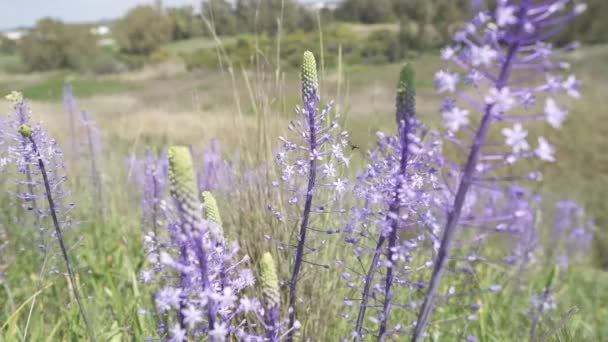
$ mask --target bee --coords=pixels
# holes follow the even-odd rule
[[[359,146],[355,144],[349,139],[347,142],[349,147],[351,148],[351,151],[358,150],[360,150],[360,147]]]

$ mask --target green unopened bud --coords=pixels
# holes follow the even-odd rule
[[[30,126],[24,124],[19,127],[18,132],[25,138],[30,138],[32,135],[33,130],[32,129]]]
[[[169,169],[169,177],[171,188],[171,193],[186,212],[194,218],[199,218],[200,214],[197,215],[196,212],[200,211],[200,202],[198,198],[198,193],[193,162],[189,149],[184,146],[173,146],[168,149]]]
[[[265,302],[266,306],[269,308],[276,306],[280,306],[280,291],[278,278],[276,268],[273,257],[270,253],[266,252],[262,257],[260,261],[260,276],[261,280],[262,292]]]
[[[205,190],[202,194],[203,200],[205,204],[205,218],[222,226],[222,222],[218,206],[216,200],[211,192]]]
[[[303,59],[301,72],[302,92],[303,100],[305,104],[313,97],[318,97],[318,86],[317,67],[315,58],[313,53],[309,51],[305,51],[303,55]]]
[[[21,92],[15,91],[10,91],[12,92],[5,96],[6,99],[11,102],[16,103],[23,101],[23,95]]]
[[[415,71],[414,67],[411,63],[407,63],[401,68],[400,77],[397,88],[396,107],[397,112],[396,119],[399,126],[402,121],[408,122],[407,121],[415,117],[415,98],[416,94],[415,87]]]

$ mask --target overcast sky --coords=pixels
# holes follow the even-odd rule
[[[155,0],[0,0],[0,29],[6,29],[21,26],[30,26],[43,17],[51,17],[60,19],[67,22],[73,22],[94,21],[102,19],[112,19],[121,16],[130,8],[139,4],[153,4]],[[167,6],[199,4],[200,0],[163,0],[163,4]]]

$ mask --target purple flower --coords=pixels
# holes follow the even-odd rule
[[[103,164],[102,155],[102,147],[103,143],[101,133],[95,122],[87,111],[81,111],[81,123],[85,130],[87,146],[87,151],[86,158],[88,158],[90,162],[90,176],[95,194],[95,206],[98,210],[98,215],[99,219],[103,219],[105,210],[105,201],[102,170],[101,168]]]
[[[556,73],[567,68],[567,64],[555,62],[550,47],[545,41],[558,33],[585,8],[566,0],[536,2],[529,0],[498,0],[494,13],[484,10],[463,30],[456,35],[457,47],[450,48],[460,53],[446,53],[445,59],[451,61],[466,74],[475,75],[473,82],[467,82],[471,92],[459,87],[454,92],[458,100],[454,107],[475,111],[481,114],[481,123],[467,137],[471,141],[464,142],[453,136],[446,137],[466,156],[466,163],[460,167],[452,204],[447,209],[447,219],[442,234],[440,247],[434,262],[433,274],[422,306],[420,310],[412,340],[419,341],[423,338],[425,330],[435,305],[438,289],[443,279],[447,262],[450,258],[454,241],[470,221],[463,216],[463,210],[476,188],[492,186],[497,182],[507,182],[517,178],[496,176],[496,171],[523,158],[538,157],[544,160],[553,160],[553,150],[545,139],[539,140],[540,147],[532,153],[527,138],[527,130],[523,127],[524,122],[548,120],[554,126],[560,126],[566,114],[554,100],[556,92],[565,91],[577,96],[579,86],[573,77],[566,85]],[[504,145],[489,144],[486,140],[493,127],[500,127],[505,123],[512,127],[501,127],[505,138]],[[535,113],[534,98],[547,98],[545,113]],[[452,132],[457,125],[454,118],[447,117],[446,127]],[[515,71],[525,71],[525,76],[516,76]],[[439,92],[445,91],[445,86],[440,85]],[[532,178],[540,179],[536,173]]]
[[[48,272],[58,274],[63,273],[50,261],[56,259],[51,246],[57,246],[60,255],[66,269],[74,297],[76,301],[88,335],[90,339],[94,341],[94,335],[88,320],[78,285],[76,281],[75,268],[70,253],[72,248],[66,243],[70,241],[65,234],[70,230],[72,223],[70,212],[75,205],[64,206],[64,201],[70,193],[62,191],[62,186],[67,180],[61,152],[55,140],[49,137],[41,125],[32,126],[29,120],[29,109],[24,99],[20,98],[15,105],[15,117],[6,125],[7,131],[6,135],[11,139],[8,148],[8,157],[11,163],[23,177],[15,176],[18,185],[25,187],[25,192],[20,192],[15,195],[23,201],[24,206],[30,208],[35,220],[35,230],[39,239],[39,249],[42,253],[41,272],[42,277]],[[50,271],[45,268],[50,263]]]
[[[348,145],[348,133],[340,131],[336,119],[330,121],[331,102],[323,110],[319,109],[320,98],[318,92],[316,62],[312,53],[305,51],[302,68],[302,92],[303,108],[296,108],[297,118],[289,124],[289,129],[294,139],[279,137],[282,147],[276,156],[276,162],[280,169],[281,181],[275,184],[283,190],[282,197],[287,199],[285,204],[286,212],[281,212],[271,206],[270,209],[276,217],[286,223],[298,227],[294,242],[284,244],[295,247],[291,277],[289,284],[289,323],[287,340],[292,340],[295,333],[297,306],[297,287],[303,263],[316,264],[311,260],[304,260],[305,255],[322,248],[323,244],[316,246],[318,238],[333,230],[326,227],[316,227],[315,216],[341,212],[340,208],[331,210],[332,205],[348,187],[347,181],[341,174],[338,166],[348,166],[350,160],[344,151]]]
[[[168,333],[172,340],[180,341],[207,336],[213,341],[222,341],[230,336],[238,336],[256,340],[256,326],[264,310],[252,300],[247,303],[242,294],[256,283],[251,271],[243,267],[248,261],[248,257],[238,258],[239,246],[224,240],[219,212],[208,213],[212,209],[202,202],[199,194],[191,152],[187,147],[173,146],[168,152],[171,201],[164,197],[164,160],[158,161],[148,154],[145,161],[144,201],[147,216],[159,209],[159,218],[148,217],[144,222],[158,229],[147,234],[144,241],[148,251],[148,263],[151,268],[141,275],[146,284],[161,286],[154,296],[159,320],[159,328],[171,327]],[[242,315],[250,315],[252,319],[241,321]],[[202,196],[207,201],[212,197],[207,193]],[[165,226],[165,230],[160,230],[161,224]],[[218,210],[213,202],[213,210]]]

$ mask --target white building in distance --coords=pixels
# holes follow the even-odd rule
[[[304,6],[311,9],[316,10],[324,10],[322,9],[334,10],[344,1],[342,0],[312,0],[304,2]]]
[[[27,32],[27,31],[23,29],[15,29],[11,30],[8,30],[0,33],[2,34],[2,35],[11,40],[15,41],[19,40],[28,33]]]

